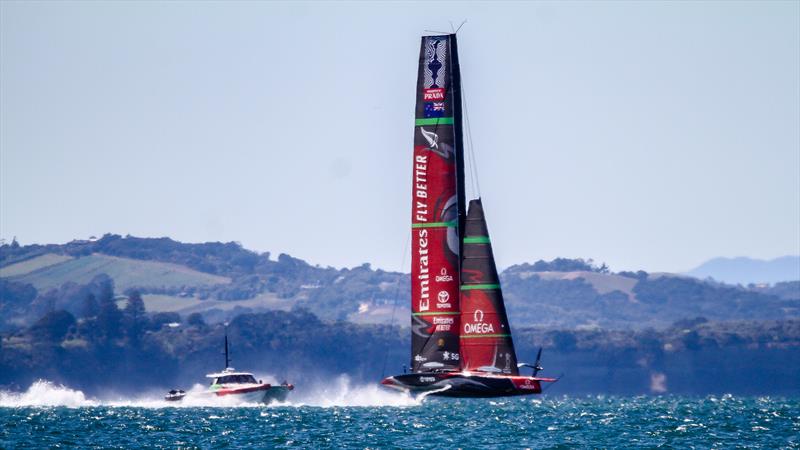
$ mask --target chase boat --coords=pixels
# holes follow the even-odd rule
[[[237,371],[229,366],[230,362],[228,347],[227,329],[225,339],[225,367],[222,372],[206,374],[206,378],[211,378],[211,384],[206,394],[218,397],[223,397],[235,399],[243,403],[262,403],[266,404],[285,401],[289,393],[295,387],[285,381],[278,385],[272,385],[256,379],[252,373]],[[176,402],[183,400],[188,394],[182,390],[172,389],[163,399]]]
[[[263,403],[267,404],[276,401],[285,401],[290,391],[294,390],[292,385],[285,382],[280,385],[273,385],[256,380],[252,373],[242,372],[237,371],[231,367],[226,367],[222,372],[205,375],[212,380],[209,391],[218,397],[231,396],[248,403]]]
[[[183,399],[186,395],[185,391],[178,389],[171,389],[164,398],[167,401],[179,401]]]

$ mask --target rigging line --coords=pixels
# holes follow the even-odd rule
[[[474,144],[471,137],[469,120],[467,115],[465,113],[465,119],[467,127],[468,142],[467,151],[470,162],[470,175],[473,197],[479,197],[480,195],[477,187],[477,183],[475,171],[475,167],[477,163],[475,158],[474,151]]]
[[[395,320],[397,306],[397,302],[402,284],[399,278],[398,280],[398,284],[395,290],[395,294],[393,304],[391,317],[389,326],[393,328]],[[402,268],[405,267],[406,258],[408,254],[410,245],[411,237],[410,231],[407,235],[407,239],[404,248],[402,260],[401,265],[401,271],[403,270]],[[385,378],[386,365],[387,365],[389,349],[388,347],[384,353],[384,359],[382,368],[381,379]],[[402,271],[401,273],[401,277],[403,276]]]
[[[468,149],[472,160],[472,164],[471,167],[472,171],[472,175],[474,180],[477,197],[480,197],[481,195],[478,172],[477,161],[474,148],[475,145],[471,130],[471,123],[469,119],[469,116],[466,98],[466,94],[464,91],[464,101],[465,117],[467,124],[467,131],[469,138],[470,145]],[[462,89],[463,92],[463,86]]]
[[[466,157],[467,166],[469,167],[468,177],[470,182],[470,197],[474,196],[476,192],[474,178],[472,168],[474,166],[474,162],[472,158],[471,152],[468,151],[471,145],[468,135],[463,137],[463,146],[468,150],[463,153]],[[464,127],[468,128],[469,126],[468,121],[466,115],[464,90],[463,85],[463,80],[462,78],[461,87],[462,106],[464,106],[463,120],[462,122]]]
[[[474,166],[475,164],[473,152],[469,150],[473,147],[472,146],[469,121],[466,100],[466,96],[463,78],[461,79],[461,92],[463,111],[463,121],[464,125],[467,129],[467,135],[465,141],[465,146],[467,150],[466,154],[469,161],[470,174],[470,182],[472,190],[472,195],[477,194],[474,175]]]
[[[469,150],[471,144],[468,138],[465,141],[465,147],[468,147],[466,152],[469,169],[470,191],[470,198],[474,198],[477,196],[477,192],[476,188],[473,168],[475,163],[474,158],[472,154]],[[465,123],[466,126],[466,120]]]
[[[474,150],[474,145],[469,118],[466,94],[466,90],[462,78],[461,83],[461,92],[463,101],[464,117],[469,145],[467,147],[468,152],[471,162],[470,166],[473,183],[473,188],[479,199],[481,195],[477,166],[477,162]]]
[[[475,163],[472,152],[469,151],[465,152],[469,168],[469,173],[471,194],[476,195],[476,191],[475,182],[473,174],[473,168]],[[463,78],[461,78],[460,93],[462,98],[463,114],[463,125],[469,130],[469,123],[466,111],[466,99],[463,80]],[[463,145],[468,150],[472,145],[468,131],[468,134],[463,141]]]

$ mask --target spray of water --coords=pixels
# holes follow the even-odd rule
[[[310,386],[303,386],[302,390],[298,389],[296,396],[292,396],[290,404],[297,406],[335,407],[340,406],[365,407],[390,406],[418,406],[421,402],[410,395],[385,389],[376,384],[355,385],[347,375],[341,375],[326,382],[318,382]]]
[[[64,406],[68,407],[97,406],[101,403],[94,400],[88,399],[81,391],[75,390],[46,381],[41,380],[32,384],[26,392],[18,393],[0,391],[0,407],[50,406]]]
[[[0,407],[53,407],[58,406],[74,408],[99,406],[160,408],[169,407],[266,407],[257,403],[244,403],[231,396],[218,397],[208,392],[206,386],[197,384],[187,391],[186,397],[181,402],[170,402],[163,399],[163,393],[149,392],[140,396],[126,397],[115,395],[106,395],[102,399],[87,397],[83,392],[44,380],[39,380],[31,385],[25,392],[14,392],[0,391]],[[328,382],[318,382],[311,385],[298,387],[291,393],[287,402],[271,404],[267,407],[366,407],[394,406],[398,407],[417,406],[423,401],[424,397],[416,399],[407,394],[388,391],[375,384],[357,384],[352,382],[348,376],[342,374]],[[265,381],[273,378],[265,375]]]

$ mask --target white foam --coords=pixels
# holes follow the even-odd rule
[[[83,392],[75,390],[44,380],[38,380],[31,385],[25,392],[19,393],[0,391],[0,406],[5,407],[46,406],[62,406],[69,407],[96,406],[100,403],[92,399],[87,399]]]
[[[234,396],[217,396],[208,391],[208,387],[200,384],[196,384],[186,391],[186,395],[181,401],[168,401],[163,398],[166,393],[149,393],[131,398],[118,397],[102,401],[102,406],[123,407],[135,407],[152,408],[175,407],[259,407],[265,405],[258,403],[250,403],[244,402]]]
[[[307,406],[330,407],[346,406],[351,407],[402,406],[418,406],[423,398],[416,399],[406,393],[390,391],[376,383],[372,384],[355,385],[346,374],[333,378],[330,383],[318,382],[311,386],[303,386],[290,396],[286,404],[294,406]]]
[[[138,396],[130,397],[107,395],[102,399],[87,397],[83,392],[44,380],[38,380],[23,393],[0,391],[0,407],[46,407],[61,406],[74,408],[99,406],[159,408],[170,407],[265,407],[259,403],[244,403],[232,396],[218,397],[208,392],[206,386],[197,384],[187,391],[183,400],[175,402],[165,401],[163,395],[167,393],[151,392]],[[311,385],[302,385],[290,393],[286,402],[269,404],[269,407],[301,407],[305,406],[320,407],[347,407],[418,406],[426,396],[421,396],[416,399],[406,393],[390,391],[377,384],[354,384],[346,374],[332,378],[330,382],[318,381]],[[271,381],[272,377],[266,376],[263,379]]]

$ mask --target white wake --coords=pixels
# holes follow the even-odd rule
[[[86,396],[82,391],[73,389],[44,380],[35,381],[25,392],[0,391],[0,407],[67,407],[71,408],[104,406],[117,407],[136,407],[153,408],[176,407],[182,408],[191,407],[373,407],[390,406],[399,407],[420,405],[425,396],[416,399],[409,395],[384,389],[377,384],[354,384],[347,375],[340,375],[329,382],[317,381],[310,385],[295,386],[294,391],[290,393],[286,402],[266,405],[255,403],[243,403],[230,396],[218,397],[208,392],[206,386],[198,384],[187,390],[187,395],[182,401],[172,402],[164,400],[164,393],[152,391],[138,396],[124,396],[112,394],[106,394],[98,398]]]
[[[378,383],[370,384],[354,384],[347,375],[340,375],[327,383],[319,381],[310,386],[303,386],[296,388],[297,392],[290,395],[287,404],[295,406],[345,407],[414,406],[418,405],[422,402],[407,394],[382,388]]]
[[[22,393],[17,393],[4,391],[0,391],[0,407],[50,406],[63,406],[70,407],[93,406],[99,406],[99,402],[91,399],[87,399],[83,392],[77,390],[73,390],[63,386],[54,384],[48,381],[40,380],[32,384],[29,389]]]

